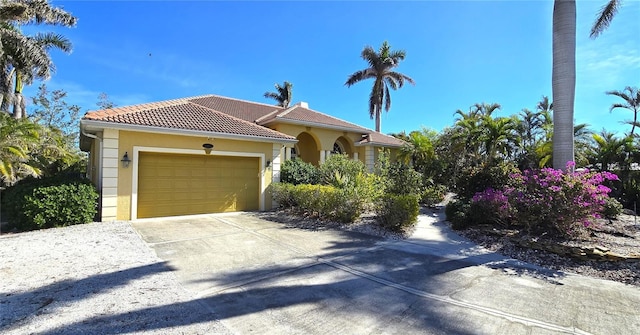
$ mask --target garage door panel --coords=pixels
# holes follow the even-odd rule
[[[142,152],[139,156],[138,175],[138,218],[249,210],[259,210],[259,196],[260,192],[258,172],[259,168],[258,158],[249,157],[211,156],[164,154],[158,153],[147,153]]]

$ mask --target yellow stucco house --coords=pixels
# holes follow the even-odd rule
[[[250,210],[270,210],[273,205],[268,190],[270,183],[279,181],[281,162],[296,157],[317,166],[332,154],[340,153],[361,161],[372,170],[380,148],[398,149],[405,143],[400,140],[310,109],[307,103],[302,102],[287,108],[212,95],[207,95],[87,112],[80,122],[81,133],[80,148],[89,153],[88,176],[97,187],[101,195],[99,204],[101,220],[106,221],[207,213]]]

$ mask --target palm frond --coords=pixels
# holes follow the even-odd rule
[[[69,54],[72,50],[72,44],[70,40],[60,34],[50,32],[48,33],[38,33],[33,37],[36,42],[45,49],[48,50],[52,48],[55,48]]]
[[[384,97],[385,98],[384,107],[385,111],[388,112],[391,106],[391,97],[389,92],[389,88],[386,84],[384,87],[385,92]]]
[[[622,1],[620,0],[611,0],[603,6],[597,15],[596,21],[594,23],[591,30],[590,35],[591,38],[595,38],[600,35],[603,31],[607,29],[611,23],[613,19],[617,13]]]
[[[348,87],[349,87],[356,83],[366,79],[374,78],[376,77],[375,72],[371,70],[373,69],[368,68],[367,69],[361,70],[358,71],[349,76],[347,80],[344,85]]]
[[[17,2],[3,2],[0,6],[0,21],[13,21],[18,20],[24,17],[26,10],[27,12],[27,8],[24,4]]]
[[[65,11],[62,9],[57,7],[53,7],[45,0],[16,0],[20,3],[25,5],[27,9],[22,18],[18,20],[16,20],[23,24],[47,24],[71,27],[75,26],[77,22],[77,18],[70,13]]]
[[[378,110],[379,102],[379,94],[377,91],[375,85],[370,94],[369,104],[369,108],[370,118],[373,120]]]

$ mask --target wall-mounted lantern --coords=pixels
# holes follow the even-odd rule
[[[131,162],[131,160],[128,155],[128,151],[127,153],[126,151],[121,160],[122,164],[122,165],[124,168],[128,168]]]
[[[210,154],[214,146],[214,145],[210,143],[206,143],[201,146],[203,147],[206,154]]]

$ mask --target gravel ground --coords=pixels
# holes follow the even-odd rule
[[[551,252],[524,248],[514,244],[510,238],[503,236],[488,234],[481,229],[475,228],[470,228],[457,233],[490,250],[495,251],[506,256],[538,265],[555,270],[621,282],[640,287],[640,262],[610,261],[598,261],[592,260],[584,261],[568,257],[563,257]],[[625,255],[640,255],[640,217],[637,224],[632,215],[622,215],[616,220],[600,222],[599,227],[594,227],[590,235],[581,240],[567,242],[563,243],[571,246],[603,246],[618,254]]]
[[[97,223],[0,236],[0,277],[2,281],[0,292],[0,334],[118,334],[122,333],[169,334],[226,334],[230,333],[206,308],[195,301],[193,295],[180,286],[170,267],[157,257],[151,249],[147,247],[127,222]]]

